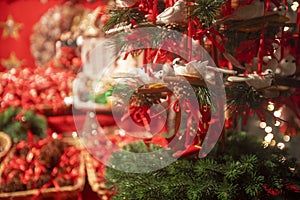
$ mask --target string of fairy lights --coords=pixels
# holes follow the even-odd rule
[[[266,134],[263,139],[263,143],[264,147],[273,146],[277,145],[276,146],[280,149],[282,150],[286,147],[286,143],[290,142],[290,136],[286,134],[281,134],[282,136],[282,141],[276,141],[279,140],[275,138],[275,135],[279,132],[278,130],[282,122],[279,120],[282,115],[282,108],[276,108],[274,103],[270,101],[267,106],[267,110],[272,113],[274,117],[277,120],[272,120],[272,122],[262,121],[259,122],[259,126],[265,133]]]

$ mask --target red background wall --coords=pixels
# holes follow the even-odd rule
[[[5,22],[8,16],[12,15],[14,21],[23,25],[19,32],[19,38],[17,39],[10,37],[2,38],[3,28],[0,28],[0,72],[6,69],[1,63],[1,59],[8,59],[11,52],[15,52],[16,56],[19,60],[24,60],[24,65],[30,67],[35,67],[35,62],[33,57],[30,51],[30,36],[33,32],[33,28],[34,24],[40,20],[40,17],[48,11],[48,9],[56,5],[62,4],[66,1],[62,0],[49,0],[45,3],[42,3],[43,0],[0,0],[0,22]],[[105,5],[106,2],[101,1],[97,1],[91,2],[92,3],[85,1],[78,3],[88,8],[93,9],[100,5]]]

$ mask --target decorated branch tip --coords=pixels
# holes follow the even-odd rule
[[[265,89],[271,86],[272,82],[274,78],[274,72],[270,69],[266,69],[265,71],[260,74],[259,74],[256,72],[249,74],[245,75],[233,76],[228,77],[228,79],[227,80],[231,82],[246,82],[248,85],[253,87],[254,89],[259,90]]]
[[[159,83],[163,81],[161,79],[163,75],[163,70],[159,70],[157,71],[151,72],[151,76],[148,76],[150,75],[146,73],[144,69],[140,67],[141,68],[134,68],[128,71],[128,73],[121,72],[119,73],[114,73],[112,76],[112,78],[116,79],[120,79],[122,78],[124,80],[128,79],[132,79],[136,81],[140,84]]]
[[[277,71],[280,76],[285,77],[294,75],[296,71],[296,61],[295,57],[289,54],[281,60],[278,65],[278,71]]]
[[[173,65],[175,73],[175,75],[188,75],[200,77],[199,76],[205,77],[207,76],[209,72],[217,72],[227,74],[236,74],[237,72],[233,70],[224,69],[215,67],[209,66],[209,62],[208,60],[204,61],[198,61],[194,60],[186,64],[184,64],[180,63],[180,59],[178,58],[177,58],[173,60]]]
[[[235,20],[247,20],[259,17],[262,17],[264,14],[264,0],[253,0],[251,3],[240,7],[235,10],[233,14],[227,16],[217,21],[217,23],[221,23],[226,21]]]
[[[186,9],[186,4],[184,0],[179,0],[171,7],[167,8],[161,13],[157,16],[157,23],[167,24],[172,23],[181,23],[185,21],[186,19],[187,14]]]

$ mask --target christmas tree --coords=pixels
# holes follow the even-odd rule
[[[84,154],[88,181],[93,190],[103,199],[224,199],[300,199],[299,154],[292,151],[292,142],[299,136],[300,122],[299,76],[300,48],[300,6],[297,0],[117,0],[113,1],[79,0],[62,0],[63,3],[48,10],[34,27],[30,40],[32,53],[38,68],[24,67],[25,60],[19,60],[14,52],[10,52],[10,57],[1,62],[3,70],[0,87],[1,98],[0,129],[9,134],[15,142],[28,139],[17,144],[12,159],[6,157],[4,179],[7,184],[2,184],[1,193],[11,198],[12,194],[4,192],[30,190],[38,186],[43,190],[52,187],[55,197],[64,189],[57,187],[81,182],[83,188],[85,174],[78,171],[84,170],[84,163],[78,160],[80,152]],[[60,135],[54,131],[50,143],[48,138],[38,140],[45,136],[46,120],[36,113],[64,118],[64,113],[70,114],[70,104],[74,106],[73,115],[77,132],[72,132],[72,137],[79,135],[85,147],[81,150],[61,144]],[[14,16],[8,15],[7,20],[0,23],[4,39],[8,37],[16,39],[22,35],[19,31],[27,28]],[[97,121],[105,121],[108,116],[116,127],[101,127]],[[93,11],[83,8],[80,4],[93,7]],[[45,0],[41,0],[40,4],[55,5]],[[10,176],[12,169],[16,170],[17,176]],[[10,3],[22,3],[22,1],[6,0]],[[82,113],[87,117],[82,125]],[[68,191],[67,196],[74,193]]]
[[[142,58],[141,66],[123,73],[113,73],[112,78],[121,81],[116,84],[125,88],[120,82],[127,84],[126,92],[119,91],[112,94],[119,100],[112,107],[113,113],[121,113],[121,117],[115,119],[122,129],[128,133],[143,137],[143,143],[133,143],[114,153],[110,159],[106,172],[107,186],[116,191],[115,199],[292,199],[299,198],[299,174],[296,160],[290,156],[285,147],[290,137],[297,134],[298,124],[284,118],[288,108],[294,121],[299,116],[296,98],[300,84],[298,78],[299,50],[299,3],[291,1],[268,0],[264,1],[254,0],[237,1],[213,0],[180,0],[176,1],[118,0],[110,10],[108,19],[103,30],[120,59],[126,59],[129,55]],[[253,117],[265,133],[262,140],[249,133],[241,133],[242,129],[246,130]],[[163,145],[154,138],[164,136],[166,141]],[[286,143],[278,141],[276,137],[282,138]],[[275,132],[280,133],[278,137]]]

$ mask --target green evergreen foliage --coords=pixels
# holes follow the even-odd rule
[[[220,10],[221,6],[227,1],[225,0],[194,0],[196,1],[190,1],[195,3],[191,5],[190,6],[190,13],[188,17],[194,17],[199,19],[201,23],[202,26],[206,28],[212,26],[215,19],[216,19],[217,15]]]
[[[300,179],[299,172],[294,159],[289,157],[287,150],[280,150],[276,147],[272,147],[264,148],[261,143],[251,136],[243,133],[232,133],[227,139],[225,148],[219,143],[207,157],[203,159],[199,159],[195,157],[189,157],[181,158],[166,167],[153,172],[143,173],[130,173],[122,172],[109,167],[106,171],[107,186],[117,190],[118,192],[113,199],[180,199],[189,199],[193,200],[202,199],[238,200],[257,199],[299,199],[300,194],[290,189],[291,184],[299,189]],[[140,142],[126,146],[126,150],[137,152],[144,152],[148,150],[144,143]],[[267,189],[279,192],[276,196],[272,196]],[[112,156],[112,162],[123,162],[118,158]],[[152,145],[149,151],[159,148]]]
[[[22,108],[16,108],[10,107],[0,113],[0,130],[10,135],[14,142],[17,142],[21,140],[26,140],[27,138],[27,130],[29,130],[35,135],[41,138],[45,137],[46,136],[46,132],[47,125],[45,117],[38,115],[32,111],[28,110],[21,114],[22,110]]]
[[[244,82],[240,83],[227,83],[226,87],[225,87],[227,98],[227,103],[228,107],[236,107],[236,109],[231,111],[235,113],[235,110],[243,110],[254,109],[252,110],[258,109],[263,110],[264,102],[267,100],[262,95],[250,86],[248,85]]]
[[[207,104],[205,105],[210,105],[213,111],[214,111],[214,110],[216,106],[216,105],[213,104],[211,94],[212,96],[213,94],[216,99],[216,94],[211,91],[210,92],[208,88],[199,86],[200,87],[194,87],[194,90],[200,106],[204,105]]]
[[[138,23],[145,22],[146,20],[144,13],[137,8],[125,8],[123,9],[118,9],[112,10],[110,11],[110,15],[111,15],[108,21],[104,26],[103,29],[104,31],[108,31],[110,29],[115,27],[127,25],[133,22]]]

